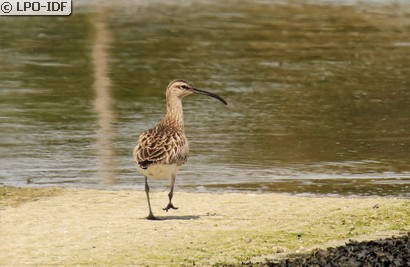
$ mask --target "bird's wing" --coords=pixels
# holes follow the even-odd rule
[[[151,164],[155,163],[170,164],[176,163],[177,164],[182,164],[186,162],[189,149],[187,140],[184,134],[157,128],[153,128],[146,131],[140,135],[138,142],[134,150],[134,161],[139,164],[143,168],[147,168]]]

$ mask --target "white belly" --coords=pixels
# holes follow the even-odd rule
[[[174,164],[154,164],[150,165],[147,169],[142,169],[137,163],[137,168],[138,172],[139,172],[150,179],[170,179],[174,173],[175,175],[176,173],[181,166]]]

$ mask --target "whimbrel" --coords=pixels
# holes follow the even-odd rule
[[[148,179],[170,179],[170,191],[168,195],[169,201],[167,206],[163,210],[167,211],[170,209],[179,209],[172,204],[173,193],[177,170],[187,161],[189,149],[188,141],[184,131],[182,99],[186,96],[196,93],[206,95],[217,99],[226,105],[228,104],[224,99],[217,95],[206,91],[194,88],[184,80],[175,80],[170,82],[166,90],[166,101],[167,105],[166,114],[162,120],[154,127],[144,132],[140,135],[136,146],[133,152],[134,160],[138,171],[145,176],[145,190],[147,198],[149,210],[149,214],[147,218],[153,220],[158,219],[153,214],[150,201],[149,194],[150,189],[148,183]]]

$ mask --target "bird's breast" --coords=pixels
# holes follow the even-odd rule
[[[145,169],[142,169],[137,163],[137,170],[142,174],[148,178],[151,179],[170,179],[178,170],[181,166],[182,165],[174,164],[153,164],[149,165],[149,167]]]

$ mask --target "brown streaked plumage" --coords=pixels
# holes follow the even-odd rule
[[[175,80],[170,82],[166,90],[166,95],[167,109],[165,117],[154,127],[144,132],[140,135],[133,153],[136,165],[139,172],[145,176],[145,190],[147,197],[149,212],[148,219],[157,219],[152,212],[149,195],[149,191],[148,178],[153,179],[170,179],[171,183],[171,188],[168,195],[169,199],[169,203],[163,210],[175,209],[179,209],[172,204],[173,190],[178,169],[187,161],[189,149],[188,141],[185,135],[184,128],[182,101],[184,97],[194,93],[207,95],[215,98],[227,105],[226,101],[217,95],[212,93],[194,88],[183,80]]]

